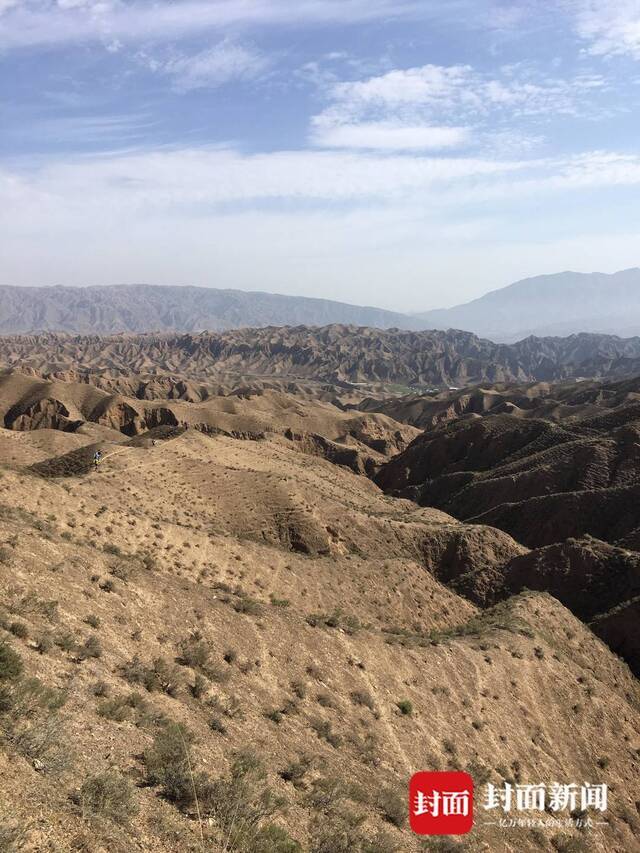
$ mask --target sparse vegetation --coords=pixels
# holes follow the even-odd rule
[[[94,635],[90,635],[77,649],[76,653],[79,660],[85,660],[91,658],[100,658],[102,655],[102,649],[100,641],[98,637]]]
[[[134,794],[134,788],[130,781],[126,779],[114,768],[105,772],[86,779],[81,788],[77,799],[82,809],[83,816],[87,817],[97,815],[103,816],[117,823],[124,824],[131,820],[138,810]]]
[[[284,441],[270,407],[274,399],[288,418],[289,404],[279,385],[253,373],[247,395],[215,391],[204,376],[179,388],[168,372],[140,377],[132,433],[142,429],[142,419],[170,417],[174,409],[189,422],[206,408],[208,423],[154,449],[149,434],[115,437],[104,425],[130,416],[120,393],[132,380],[110,369],[95,378],[90,368],[74,398],[76,408],[105,398],[112,407],[101,423],[78,431],[5,436],[5,445],[44,459],[49,476],[12,462],[0,484],[5,500],[30,504],[23,514],[0,506],[0,534],[9,560],[0,567],[0,757],[17,780],[3,794],[28,837],[25,848],[126,851],[130,848],[255,853],[402,853],[410,848],[438,851],[499,847],[505,834],[478,822],[471,840],[413,838],[408,827],[406,756],[416,768],[467,770],[478,785],[549,777],[553,755],[564,755],[567,778],[581,779],[585,754],[614,790],[634,775],[637,694],[629,670],[557,603],[540,593],[517,594],[495,608],[475,599],[528,559],[542,559],[484,524],[467,525],[382,492],[368,482],[409,442],[419,455],[422,440],[412,428],[351,406],[374,389],[349,387],[344,410],[325,387],[307,385],[298,405],[307,436]],[[57,453],[96,438],[123,445],[97,477],[76,466],[64,474]],[[250,440],[215,434],[218,416],[226,426],[262,416],[267,409],[269,430]],[[638,833],[632,805],[609,812],[612,839],[619,845]],[[468,509],[492,486],[488,471],[454,470],[451,482],[469,478]],[[329,463],[319,442],[308,454],[302,446],[328,418],[332,425],[331,452],[355,469]],[[613,548],[624,574],[636,558],[629,539]],[[569,830],[553,846],[566,853],[590,835]],[[522,844],[550,848],[552,832],[522,832]],[[615,426],[607,438],[614,456],[628,440]],[[457,433],[458,421],[429,429],[427,435]],[[477,428],[504,420],[480,416],[468,419]],[[63,380],[36,377],[54,395]],[[263,749],[264,760],[251,751],[233,752],[243,742]],[[577,749],[566,749],[561,730],[576,738]],[[423,404],[413,387],[410,410]],[[437,398],[438,416],[453,414]],[[162,399],[168,387],[184,399]],[[410,496],[422,501],[422,480]],[[501,485],[509,499],[510,478]]]
[[[210,659],[210,648],[200,632],[196,631],[181,641],[178,648],[179,653],[178,662],[191,668],[205,671]]]
[[[152,785],[160,786],[162,793],[169,799],[183,806],[192,804],[196,796],[196,785],[192,769],[194,761],[192,754],[193,734],[181,723],[169,722],[160,728],[154,737],[153,743],[144,753],[147,781]]]
[[[336,749],[341,745],[342,740],[340,736],[333,731],[332,723],[327,720],[323,720],[319,718],[313,718],[310,723],[311,727],[316,733],[318,737],[324,740]]]
[[[209,725],[212,731],[222,735],[226,735],[227,729],[222,719],[218,716],[215,716],[210,719]]]
[[[375,708],[375,700],[369,692],[364,690],[351,691],[350,697],[353,704],[366,707],[373,711]]]
[[[162,692],[175,698],[183,687],[184,681],[182,673],[177,665],[172,664],[162,657],[156,657],[150,665],[145,665],[139,658],[135,657],[122,666],[120,671],[123,677],[132,684],[138,684],[143,686],[150,692]]]
[[[28,627],[24,622],[14,621],[9,625],[9,629],[12,634],[16,637],[20,639],[27,639],[29,635],[29,631]]]
[[[376,804],[378,808],[381,812],[385,820],[399,828],[403,826],[406,820],[407,812],[407,805],[406,796],[401,796],[396,789],[390,786],[386,786],[381,789],[378,794]]]
[[[0,641],[0,681],[10,681],[20,676],[22,672],[23,668],[22,662],[20,656],[13,650],[9,644],[4,641]]]
[[[306,617],[307,623],[313,627],[323,627],[342,630],[346,633],[352,635],[358,632],[362,626],[359,620],[354,615],[345,615],[339,607],[330,614],[311,614]]]

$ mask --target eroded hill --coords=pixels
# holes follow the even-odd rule
[[[456,330],[418,332],[339,325],[320,326],[273,327],[193,334],[91,336],[39,335],[0,338],[0,365],[34,370],[42,376],[73,370],[87,377],[106,374],[112,377],[150,374],[179,376],[182,380],[205,382],[224,381],[228,376],[341,384],[427,389],[488,383],[554,381],[577,377],[624,377],[640,372],[640,338],[623,339],[605,335],[581,334],[563,338],[528,338],[512,345],[499,344]]]
[[[363,477],[270,439],[255,442],[188,430],[151,444],[103,444],[106,460],[98,473],[54,477],[55,457],[76,450],[82,435],[45,431],[4,433],[0,518],[3,642],[21,657],[23,675],[3,680],[12,697],[2,715],[5,824],[21,834],[27,849],[144,850],[290,850],[381,851],[419,849],[405,825],[404,789],[410,772],[425,767],[462,767],[481,779],[606,779],[620,792],[613,801],[608,826],[589,837],[593,850],[633,849],[636,820],[638,688],[627,668],[557,601],[543,593],[520,595],[485,613],[447,587],[454,553],[473,571],[488,573],[525,551],[501,531],[462,524],[440,512],[385,497]],[[523,832],[512,835],[480,821],[466,849],[522,850]],[[260,848],[244,815],[268,787],[270,806],[258,820]],[[549,849],[571,833],[524,833],[532,849]],[[94,794],[106,780],[124,793],[107,813]],[[185,753],[197,775],[199,822]],[[26,719],[13,712],[28,691],[31,712]]]
[[[638,503],[640,492],[640,411],[637,379],[615,383],[582,383],[562,386],[542,385],[514,388],[477,389],[440,399],[416,397],[376,404],[373,400],[365,401],[362,409],[390,412],[411,422],[431,425],[405,451],[383,465],[375,480],[388,493],[440,508],[467,522],[487,524],[502,529],[534,551],[490,575],[470,573],[456,582],[455,589],[482,606],[525,588],[548,590],[583,619],[640,673],[640,657],[633,620],[637,614],[638,587],[637,550],[640,541]]]

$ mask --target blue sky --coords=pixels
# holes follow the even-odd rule
[[[569,269],[611,271],[640,264],[640,0],[207,0],[0,0],[0,282],[8,284],[97,284],[141,282],[227,287],[326,297],[406,311],[453,305],[526,276]]]

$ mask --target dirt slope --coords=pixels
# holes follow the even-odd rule
[[[157,443],[101,443],[108,457],[98,473],[51,477],[58,453],[80,435],[59,433],[46,460],[42,442],[51,432],[2,433],[7,445],[34,451],[4,465],[0,479],[0,560],[3,637],[22,658],[26,674],[63,693],[64,703],[57,711],[57,694],[31,699],[32,715],[19,723],[5,712],[0,768],[5,826],[14,827],[29,850],[181,851],[202,850],[195,807],[186,791],[177,802],[151,773],[153,740],[171,731],[166,720],[183,722],[195,739],[190,750],[195,772],[227,781],[213,789],[199,779],[205,850],[223,850],[225,804],[243,808],[266,783],[283,801],[265,823],[280,826],[306,850],[419,851],[420,847],[404,823],[406,779],[417,768],[468,768],[478,780],[607,781],[612,787],[609,824],[591,831],[584,850],[635,850],[637,834],[639,691],[627,667],[556,600],[543,593],[520,595],[484,613],[442,584],[465,568],[489,574],[525,552],[503,532],[456,522],[443,513],[386,497],[364,478],[319,458],[302,455],[278,438],[252,441],[190,431],[165,434]],[[464,850],[556,850],[572,838],[571,831],[502,830],[481,816]],[[129,824],[91,815],[86,782],[111,767],[131,781],[138,816]],[[264,764],[265,780],[248,770],[240,785],[228,780],[234,754],[249,747]],[[85,801],[73,794],[85,783]],[[276,849],[273,833],[264,850]]]
[[[267,435],[281,435],[303,452],[324,457],[360,472],[373,472],[387,457],[405,448],[418,433],[416,428],[396,422],[384,415],[346,411],[328,402],[306,399],[272,390],[212,396],[198,402],[171,398],[146,400],[109,393],[87,383],[40,379],[17,372],[0,374],[0,420],[7,429],[18,431],[48,429],[76,432],[90,425],[131,436],[141,435],[160,428],[193,428],[209,434],[219,433],[239,437],[263,438]]]

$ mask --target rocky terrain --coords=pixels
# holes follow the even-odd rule
[[[458,582],[457,589],[483,606],[524,588],[547,590],[588,623],[639,673],[640,666],[634,621],[639,603],[637,549],[640,545],[640,517],[637,510],[640,487],[640,381],[636,379],[614,383],[589,382],[557,386],[542,384],[513,388],[473,389],[441,399],[412,397],[377,404],[372,399],[362,402],[362,409],[386,411],[405,421],[427,428],[407,449],[383,465],[375,480],[388,493],[442,509],[467,522],[489,524],[504,530],[533,551],[491,577],[470,575]]]
[[[225,382],[233,387],[260,379],[358,385],[370,389],[377,386],[394,393],[411,390],[438,390],[484,383],[554,382],[576,378],[620,378],[640,373],[640,338],[622,339],[612,336],[580,334],[565,338],[527,339],[512,345],[498,345],[465,332],[417,332],[334,325],[318,328],[304,326],[280,328],[248,329],[193,335],[120,335],[111,337],[56,335],[33,335],[0,338],[0,365],[34,371],[38,375],[69,378],[69,373],[131,380],[132,375],[171,375],[178,381]]]
[[[124,374],[124,363],[100,371],[81,365],[45,379],[33,365],[0,376],[0,838],[6,849],[73,851],[237,851],[241,853],[387,853],[405,851],[630,851],[638,838],[640,689],[626,661],[636,669],[640,546],[631,515],[617,505],[608,530],[560,530],[550,545],[530,541],[536,530],[552,530],[552,515],[510,531],[498,511],[500,493],[524,499],[596,495],[598,523],[615,489],[633,489],[635,383],[544,384],[360,402],[355,387],[287,376],[235,386],[162,373]],[[407,828],[406,782],[416,769],[468,769],[477,784],[590,780],[611,785],[606,821],[591,830],[500,828],[480,809],[472,835],[460,841],[416,838]],[[38,368],[62,366],[62,340]],[[546,477],[554,492],[536,495],[537,481]],[[92,471],[96,448],[105,460]]]

